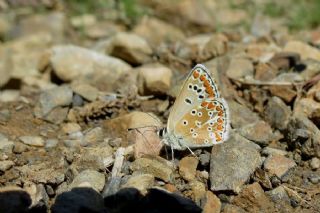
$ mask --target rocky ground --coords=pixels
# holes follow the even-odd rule
[[[0,212],[211,212],[320,212],[320,67],[320,29],[315,22],[302,28],[296,28],[304,19],[295,20],[291,13],[274,17],[270,16],[270,6],[287,11],[296,11],[292,1],[283,1],[277,4],[267,0],[254,3],[247,1],[174,1],[107,1],[102,5],[91,5],[90,1],[81,4],[71,0],[68,4],[58,1],[9,1],[0,1],[0,88]],[[229,104],[232,130],[230,139],[222,144],[207,148],[193,150],[194,155],[187,151],[175,151],[172,160],[170,148],[164,146],[154,131],[166,123],[171,107],[188,72],[197,62],[206,65],[217,82],[223,96]],[[85,13],[78,8],[87,8]]]

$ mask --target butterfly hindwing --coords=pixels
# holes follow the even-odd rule
[[[214,144],[222,143],[223,141],[227,140],[228,136],[229,120],[229,113],[227,104],[223,98],[219,98],[217,99],[207,99],[203,101],[200,105],[196,106],[183,116],[180,121],[178,121],[175,127],[175,132],[174,132],[177,137],[183,138],[183,145],[190,148],[210,146]]]

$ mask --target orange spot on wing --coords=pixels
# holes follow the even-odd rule
[[[218,118],[217,121],[219,123],[223,123],[223,120],[220,118]]]
[[[217,105],[216,110],[220,112],[221,110],[222,112],[222,109],[219,105],[218,107]]]
[[[221,131],[223,129],[222,125],[218,125],[217,128],[217,129]]]
[[[215,106],[211,101],[208,105],[208,109],[213,109]]]
[[[210,83],[209,80],[205,80],[204,82],[204,86],[207,88],[208,87],[210,87]]]
[[[202,102],[201,105],[202,107],[206,107],[209,103],[207,102]]]
[[[200,76],[200,80],[202,81],[206,80],[206,76],[204,74]]]
[[[217,133],[215,133],[216,139],[217,142],[221,142],[222,140],[221,136]]]
[[[196,78],[200,77],[199,76],[199,72],[198,71],[194,71],[193,73],[193,77]]]
[[[223,112],[221,111],[219,111],[218,114],[218,116],[223,116]]]

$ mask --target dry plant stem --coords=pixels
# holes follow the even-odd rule
[[[270,81],[266,82],[250,80],[250,81],[235,79],[230,79],[233,81],[237,83],[238,83],[246,85],[263,86],[290,86],[301,85],[299,84],[303,85],[304,84],[303,82],[299,83],[285,82],[276,82]]]
[[[115,157],[114,165],[112,169],[111,175],[108,180],[106,184],[102,194],[104,198],[105,197],[114,194],[118,191],[120,187],[120,183],[122,176],[121,172],[124,159],[125,155],[128,154],[132,153],[133,150],[131,146],[124,148],[122,147],[118,148],[116,152]]]

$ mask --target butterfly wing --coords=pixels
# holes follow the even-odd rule
[[[173,106],[168,119],[167,129],[169,134],[174,132],[175,127],[179,121],[181,121],[183,116],[190,112],[195,106],[200,106],[203,100],[219,98],[220,94],[217,87],[215,81],[211,77],[208,71],[204,65],[198,64],[191,70],[186,80],[183,85],[179,95],[178,95],[176,100]]]
[[[196,106],[184,115],[177,123],[174,130],[174,134],[179,138],[183,138],[182,145],[186,147],[192,148],[209,146],[220,143],[228,139],[229,133],[229,115],[228,106],[225,100],[221,98],[215,99],[207,99],[203,101],[200,105]]]

